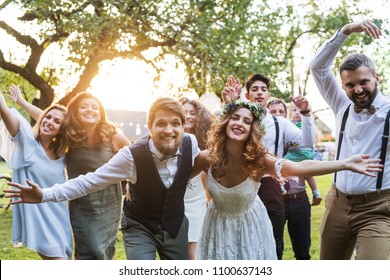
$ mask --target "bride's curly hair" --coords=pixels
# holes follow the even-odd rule
[[[107,119],[106,112],[101,102],[89,92],[81,92],[74,97],[69,103],[67,107],[68,113],[65,122],[65,136],[69,147],[74,148],[78,148],[85,145],[87,140],[87,132],[83,126],[78,119],[78,109],[82,100],[86,98],[90,98],[96,100],[99,105],[99,109],[101,118],[97,125],[96,132],[100,137],[102,146],[107,146],[113,148],[111,141],[113,135],[117,134],[117,128],[111,123]]]
[[[245,106],[239,105],[235,108],[220,116],[220,121],[214,122],[208,134],[208,141],[206,146],[209,151],[208,157],[213,176],[217,180],[221,178],[225,173],[227,161],[227,150],[226,144],[227,140],[226,129],[228,122],[235,111],[240,108],[245,108],[250,109]],[[244,172],[252,179],[258,178],[258,175],[264,173],[265,165],[265,156],[268,151],[268,149],[263,146],[262,141],[265,131],[263,126],[261,123],[262,119],[259,120],[252,112],[254,119],[249,136],[245,145],[245,149],[242,156],[243,160],[241,167]]]

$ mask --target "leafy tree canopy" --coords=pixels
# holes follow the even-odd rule
[[[130,0],[14,0],[7,0],[0,4],[0,12],[16,6],[23,12],[13,22],[0,19],[0,29],[21,46],[27,55],[25,60],[15,57],[14,50],[7,50],[5,45],[8,40],[0,40],[0,76],[3,86],[15,81],[15,75],[28,82],[28,90],[36,89],[41,94],[35,96],[34,104],[42,108],[53,102],[59,83],[70,75],[77,75],[77,81],[69,83],[68,93],[61,97],[61,103],[65,104],[78,92],[87,90],[92,80],[99,72],[100,62],[120,58],[141,60],[153,66],[158,74],[163,71],[159,63],[168,55],[172,55],[185,65],[188,81],[188,88],[193,89],[200,95],[209,92],[220,93],[229,74],[233,74],[243,80],[250,74],[259,72],[268,75],[274,82],[271,90],[275,96],[286,98],[291,94],[296,86],[296,66],[304,68],[306,82],[308,75],[308,65],[299,65],[300,58],[295,55],[296,48],[309,43],[312,49],[316,49],[339,27],[355,18],[366,18],[369,11],[356,10],[358,0],[346,1],[338,1],[337,5],[330,5],[328,1],[319,1],[309,0],[301,4],[292,4],[276,5],[275,1],[233,0]],[[363,36],[356,36],[348,42],[343,51],[347,51],[350,45],[363,45],[368,43]],[[60,55],[53,55],[53,49],[59,50]],[[327,2],[328,7],[322,7]]]

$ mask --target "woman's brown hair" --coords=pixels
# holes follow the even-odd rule
[[[89,92],[82,92],[73,97],[67,106],[68,110],[68,114],[66,119],[65,128],[65,134],[69,147],[73,148],[77,148],[85,145],[87,140],[87,133],[85,129],[81,123],[78,119],[78,109],[82,100],[88,98],[96,100],[98,104],[101,118],[96,128],[96,132],[100,138],[102,145],[107,146],[113,148],[111,141],[112,136],[118,132],[115,126],[107,120],[106,112],[101,102]]]

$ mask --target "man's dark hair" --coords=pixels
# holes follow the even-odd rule
[[[249,90],[253,84],[257,81],[261,81],[265,83],[267,87],[268,91],[269,90],[270,84],[270,79],[265,76],[261,74],[256,73],[248,77],[246,83],[246,89],[249,94]]]

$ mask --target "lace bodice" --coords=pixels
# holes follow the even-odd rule
[[[214,207],[222,214],[241,214],[247,211],[251,206],[253,204],[260,186],[260,183],[254,181],[248,177],[247,179],[238,185],[230,188],[226,188],[220,184],[214,179],[209,170],[208,179],[208,186],[211,197],[212,195]]]

